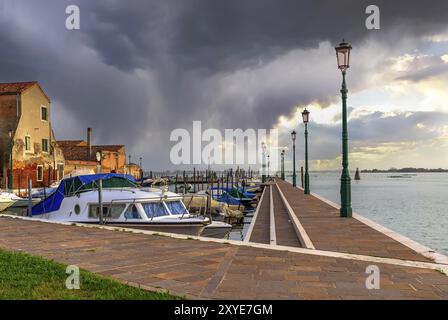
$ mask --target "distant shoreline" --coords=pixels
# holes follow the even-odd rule
[[[361,170],[361,173],[444,173],[448,172],[448,169],[444,169],[440,168],[436,169],[416,168],[402,168],[400,169],[392,168],[387,170],[373,169],[369,170],[367,169]]]

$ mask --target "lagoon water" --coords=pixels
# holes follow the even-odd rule
[[[448,173],[417,173],[413,174],[389,173],[361,173],[361,181],[354,181],[354,172],[351,172],[352,182],[352,205],[353,211],[370,219],[388,228],[406,236],[443,254],[448,254]],[[340,204],[339,185],[340,172],[310,172],[310,185],[311,191],[336,203]],[[406,176],[402,178],[392,178],[389,176],[402,176]],[[300,174],[297,182],[300,184]],[[291,182],[293,177],[287,177]]]

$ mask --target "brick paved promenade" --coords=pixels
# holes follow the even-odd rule
[[[290,183],[278,180],[277,184],[314,245],[316,249],[366,255],[373,256],[395,258],[408,260],[425,261],[433,261],[384,234],[372,228],[360,221],[354,218],[341,218],[339,215],[339,210],[315,197],[311,195],[304,195],[302,190],[293,187]]]
[[[184,238],[107,230],[94,227],[85,227],[55,224],[0,216],[0,248],[24,252],[41,256],[68,264],[75,264],[85,269],[115,278],[121,281],[137,284],[149,289],[160,288],[192,298],[237,299],[430,299],[448,299],[448,277],[435,269],[435,264],[419,262],[419,267],[399,265],[400,261],[385,259],[374,262],[359,259],[355,256],[335,257],[330,253],[307,249],[282,247],[238,242],[221,243],[217,240],[201,241]],[[381,270],[380,290],[369,290],[365,288],[366,266],[376,264]]]

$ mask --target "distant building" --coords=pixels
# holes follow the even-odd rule
[[[46,186],[64,176],[64,156],[56,141],[51,123],[51,113],[50,100],[37,82],[21,82],[19,83],[0,83],[0,161],[1,165],[0,178],[2,188],[26,189],[27,183],[27,177],[31,179],[34,187]]]
[[[118,173],[131,174],[136,177],[140,177],[133,174],[141,169],[134,169],[134,165],[128,166],[126,162],[126,153],[124,145],[92,145],[92,132],[91,128],[87,128],[87,141],[83,140],[75,140],[57,141],[62,150],[65,160],[65,169],[66,175],[70,175],[70,173],[82,171],[87,172],[89,171],[107,173],[113,172]]]
[[[143,175],[143,173],[141,167],[137,164],[133,163],[129,163],[127,166],[127,170],[128,174],[132,175],[133,177],[137,179],[141,179]]]

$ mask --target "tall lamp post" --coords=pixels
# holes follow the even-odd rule
[[[284,162],[285,150],[284,148],[281,153],[281,179],[284,180],[285,180]]]
[[[268,153],[267,158],[267,177],[269,180],[270,176],[270,156]]]
[[[264,142],[262,142],[262,183],[265,183],[266,181],[266,161],[265,156],[266,158],[266,143]]]
[[[348,92],[345,79],[346,71],[349,68],[351,45],[343,40],[335,49],[337,58],[338,67],[342,73],[342,86],[340,91],[342,95],[342,164],[343,168],[341,177],[340,179],[341,183],[340,190],[341,200],[340,217],[352,217],[351,198],[351,180],[348,169],[348,140],[347,117],[347,107],[346,103],[347,97],[347,92]]]
[[[291,133],[291,137],[293,142],[293,187],[296,187],[296,169],[295,152],[296,154],[295,150],[296,132],[294,129]]]
[[[10,140],[10,179],[10,188],[13,193],[14,188],[13,165],[13,144],[14,146],[13,137],[13,131],[11,128],[8,133]]]
[[[305,194],[310,194],[309,182],[308,163],[308,132],[307,127],[309,120],[309,113],[310,113],[305,107],[305,109],[302,113],[303,123],[304,121],[305,127],[305,174],[304,193]]]

